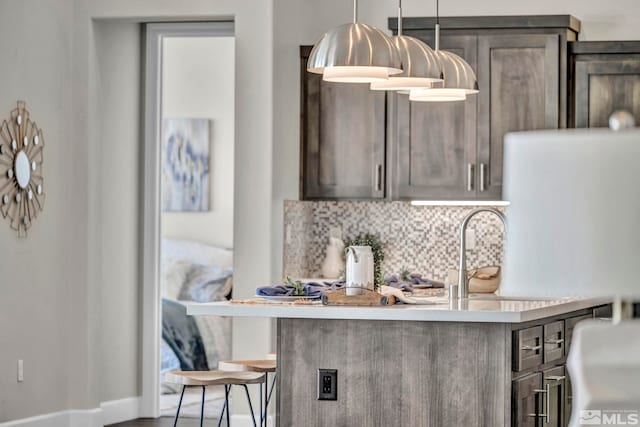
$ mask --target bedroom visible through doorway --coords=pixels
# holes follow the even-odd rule
[[[164,382],[164,374],[171,370],[207,370],[216,368],[218,361],[231,358],[231,322],[230,318],[186,316],[186,304],[191,301],[201,302],[218,301],[231,298],[233,280],[234,153],[235,44],[232,23],[204,23],[156,24],[147,24],[147,31],[166,30],[160,38],[158,65],[158,112],[156,136],[158,182],[159,240],[158,281],[161,325],[159,329],[158,416],[174,416],[181,391],[178,387]],[[186,393],[181,408],[181,417],[200,417],[200,391],[194,389],[195,394]],[[217,416],[222,406],[224,390],[208,389],[205,410],[209,418]],[[230,31],[221,31],[225,24]]]

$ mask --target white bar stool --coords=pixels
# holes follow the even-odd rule
[[[203,427],[204,414],[205,394],[206,386],[219,385],[224,385],[225,391],[225,401],[218,422],[218,427],[220,427],[226,410],[227,427],[230,423],[229,402],[229,393],[232,385],[240,385],[244,387],[252,418],[254,427],[257,427],[256,421],[248,389],[246,384],[260,384],[260,391],[264,382],[266,387],[266,374],[260,372],[246,371],[234,371],[232,372],[219,370],[215,371],[172,371],[167,373],[165,377],[166,381],[172,383],[182,385],[182,390],[174,422],[174,427],[177,426],[182,401],[186,387],[194,386],[198,386],[202,387],[202,396],[200,422],[200,426]]]
[[[264,413],[262,410],[262,384],[260,384],[261,403],[260,408],[261,412],[260,423],[261,426],[267,427],[268,404],[269,404],[276,381],[277,377],[276,373],[277,363],[275,355],[269,354],[268,359],[252,360],[240,360],[222,361],[218,363],[218,368],[225,371],[262,373],[265,375],[264,388]],[[268,379],[269,373],[274,373],[274,375],[270,388]]]

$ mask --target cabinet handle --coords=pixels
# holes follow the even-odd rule
[[[375,175],[376,191],[380,192],[381,190],[382,192],[382,164],[377,164],[376,166]]]
[[[485,178],[486,168],[486,164],[482,163],[480,165],[480,173],[479,182],[480,180],[479,186],[480,186],[479,190],[480,192],[484,192],[485,190]]]
[[[545,418],[545,424],[550,423],[550,384],[547,383],[545,386],[545,389],[536,389],[533,391],[537,394],[545,394],[546,411],[543,405],[543,414],[529,414],[529,417],[536,417]]]
[[[541,347],[540,345],[534,346],[525,345],[521,347],[521,350],[530,351],[536,351],[541,349]]]
[[[544,341],[546,342],[544,343],[549,344],[557,344],[555,345],[562,344],[564,341],[564,339],[549,339]]]
[[[468,164],[467,175],[467,191],[469,192],[473,191],[474,183],[474,165],[471,163]]]
[[[545,378],[550,381],[558,381],[558,382],[566,379],[566,376],[546,376]]]

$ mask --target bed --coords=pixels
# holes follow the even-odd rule
[[[200,316],[194,317],[186,315],[186,304],[191,301],[202,302],[219,301],[231,298],[233,275],[233,250],[215,247],[188,240],[163,239],[161,249],[161,288],[162,304],[161,389],[163,394],[172,394],[178,392],[175,385],[164,382],[164,374],[171,370],[206,370],[215,369],[220,360],[230,359],[231,354],[231,322],[229,318]]]

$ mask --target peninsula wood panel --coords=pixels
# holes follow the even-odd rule
[[[478,95],[478,168],[482,171],[483,177],[479,178],[479,197],[495,200],[501,199],[502,192],[503,160],[503,143],[505,134],[516,131],[559,128],[560,124],[560,84],[559,80],[560,60],[560,35],[531,34],[529,35],[489,35],[480,37],[478,43],[478,75],[480,91]]]
[[[394,187],[392,195],[394,199],[462,199],[475,198],[476,194],[475,181],[477,96],[469,96],[465,102],[410,102],[408,95],[399,94],[397,100],[398,139],[393,152],[395,180],[393,178]],[[441,37],[441,47],[462,57],[475,69],[477,61],[477,36],[454,35]],[[417,36],[427,43],[433,45],[431,33]]]
[[[511,355],[509,346],[511,330],[506,324],[338,320],[278,319],[278,425],[283,427],[312,426],[387,426],[398,425],[432,427],[484,426],[489,427],[509,426],[510,420],[510,379]],[[338,369],[337,401],[316,401],[317,383],[316,372],[318,368]]]
[[[369,85],[324,82],[320,74],[307,73],[305,68],[306,58],[303,51],[301,62],[302,86],[302,124],[301,128],[302,148],[302,199],[319,199],[323,198],[340,199],[367,199],[384,198],[385,174],[386,120],[386,96],[384,92],[369,91]]]

